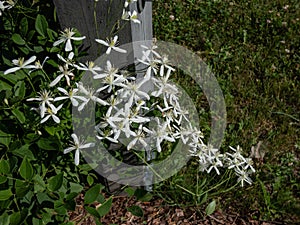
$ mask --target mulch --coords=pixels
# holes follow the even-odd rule
[[[177,206],[169,206],[161,199],[155,198],[148,202],[143,202],[137,201],[134,197],[120,196],[113,196],[113,203],[110,212],[101,219],[101,224],[106,225],[114,224],[121,225],[141,225],[145,224],[150,225],[218,225],[222,224],[225,225],[268,225],[287,224],[283,222],[260,221],[251,219],[251,215],[247,216],[242,216],[230,209],[230,212],[224,212],[220,210],[216,210],[213,214],[207,216],[203,213],[194,207],[189,207],[181,208]],[[77,204],[74,212],[70,212],[70,221],[72,221],[78,225],[95,225],[95,219],[86,212],[83,205],[83,195],[80,195],[76,200]],[[134,216],[127,208],[134,205],[141,207],[143,211],[143,217]]]

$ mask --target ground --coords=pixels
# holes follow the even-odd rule
[[[121,225],[139,225],[143,224],[152,225],[214,225],[222,224],[239,225],[266,225],[287,224],[278,220],[277,222],[271,221],[260,221],[251,219],[256,212],[249,212],[249,215],[242,216],[235,212],[234,208],[231,208],[225,211],[217,210],[212,214],[208,216],[201,212],[201,210],[194,207],[181,208],[174,206],[170,206],[164,203],[162,199],[155,198],[148,202],[143,202],[137,201],[134,197],[120,196],[113,196],[113,204],[110,212],[101,219],[101,224],[106,225],[114,224]],[[70,213],[70,221],[74,222],[78,225],[92,225],[96,224],[94,218],[87,213],[83,206],[83,199],[81,195],[77,199],[76,211]],[[127,210],[127,208],[134,205],[140,206],[143,210],[143,217],[139,217],[135,216]]]

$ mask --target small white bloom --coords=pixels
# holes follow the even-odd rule
[[[74,66],[74,60],[73,62],[74,52],[70,52],[68,55],[68,58],[66,59],[62,56],[59,54],[57,54],[57,57],[66,64],[69,65]]]
[[[41,120],[40,124],[41,122],[41,124],[45,122],[51,117],[54,121],[56,123],[60,123],[60,120],[56,115],[59,109],[60,110],[62,108],[63,104],[60,105],[56,108],[54,109],[48,108],[45,113],[47,115]]]
[[[95,41],[103,45],[108,47],[107,52],[106,50],[106,54],[110,54],[110,53],[112,49],[118,52],[122,53],[126,53],[127,51],[118,47],[115,46],[118,44],[118,37],[117,35],[112,39],[111,37],[111,39],[106,41],[99,39],[95,39]]]
[[[75,65],[75,67],[79,70],[85,71],[89,71],[93,73],[93,75],[96,75],[101,71],[103,70],[93,62],[92,61],[88,61],[88,62],[85,63],[87,64],[79,63],[79,65]]]
[[[74,28],[66,28],[63,33],[62,31],[61,34],[59,38],[59,40],[54,42],[53,46],[57,46],[63,43],[66,43],[65,47],[65,51],[68,52],[73,50],[72,43],[71,45],[71,40],[73,40],[77,41],[82,40],[86,38],[85,36],[81,37],[75,37],[72,35],[76,34],[73,29]]]
[[[138,15],[136,11],[135,10],[131,13],[132,12],[128,12],[129,18],[131,22],[132,20],[132,22],[140,24],[141,23],[139,19],[138,20]]]
[[[96,145],[93,143],[85,143],[84,141],[80,141],[80,140],[77,136],[77,135],[73,133],[71,136],[73,138],[73,142],[71,147],[64,149],[64,154],[66,154],[74,150],[75,150],[75,164],[76,166],[79,165],[79,161],[80,151],[87,148],[93,147]]]
[[[29,101],[39,101],[41,102],[39,107],[41,118],[43,118],[47,110],[46,105],[53,111],[56,111],[56,108],[51,102],[54,100],[52,96],[51,98],[51,92],[46,90],[42,90],[44,91],[39,92],[39,97],[34,98],[30,98],[26,100]]]
[[[56,85],[64,76],[66,80],[68,86],[71,86],[70,81],[70,77],[74,77],[74,73],[71,71],[74,69],[70,70],[69,69],[68,64],[63,65],[65,66],[59,66],[59,71],[60,69],[61,74],[56,77],[55,80],[52,81],[49,86],[52,87]]]
[[[59,87],[58,86],[58,90],[64,94],[66,95],[64,96],[57,97],[53,100],[56,101],[58,101],[66,99],[70,99],[72,103],[73,106],[77,107],[79,104],[78,100],[80,100],[84,102],[88,100],[85,97],[76,95],[79,91],[79,89],[77,88],[73,89],[72,88],[69,92],[63,88]]]
[[[97,92],[92,88],[86,87],[85,88],[81,82],[78,84],[78,87],[81,93],[82,93],[86,96],[83,97],[86,99],[78,108],[79,111],[83,110],[86,104],[87,105],[90,100],[96,103],[96,102],[102,105],[110,105],[105,101],[96,96]]]
[[[11,68],[5,71],[4,73],[5,75],[11,73],[15,72],[21,69],[34,69],[37,67],[34,65],[29,65],[32,63],[36,60],[36,56],[33,56],[31,57],[27,60],[24,61],[24,58],[19,58],[17,61],[16,59],[12,60],[12,62],[16,67]]]
[[[98,74],[94,76],[94,79],[102,79],[101,82],[104,86],[98,89],[97,92],[100,92],[107,89],[108,94],[109,93],[113,90],[115,86],[120,86],[127,80],[121,75],[117,74],[118,72],[118,68],[114,68],[110,62],[111,61],[107,61],[107,65],[105,70],[104,73]]]
[[[133,148],[133,146],[137,145],[138,141],[145,149],[148,145],[145,139],[146,139],[146,133],[151,133],[151,131],[147,128],[145,127],[141,124],[140,124],[137,132],[136,132],[132,141],[128,144],[127,149],[129,150]]]
[[[244,170],[236,169],[235,170],[236,174],[238,177],[238,182],[240,182],[242,187],[244,186],[244,182],[246,182],[251,185],[252,184],[252,180],[249,176],[250,173]]]

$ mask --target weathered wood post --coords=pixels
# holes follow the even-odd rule
[[[106,49],[102,48],[99,52],[99,45],[94,39],[101,39],[105,40],[111,33],[113,26],[119,26],[119,20],[122,16],[125,0],[53,0],[56,9],[59,22],[62,29],[67,28],[76,28],[82,35],[87,36],[83,43],[83,48],[89,54],[81,59],[84,62],[88,60],[93,61],[95,60],[104,53]],[[137,25],[133,22],[128,23],[123,27],[122,31],[118,33],[120,45],[137,41],[142,42],[146,46],[150,46],[152,38],[152,0],[138,0],[128,7],[132,13],[133,9],[138,12],[138,18],[141,23]],[[145,171],[145,183],[151,184],[152,179],[152,171]],[[129,61],[133,62],[137,55],[140,55],[140,48],[136,48],[136,46],[132,45],[133,58]],[[106,186],[112,192],[120,187],[111,183]],[[140,64],[136,66],[136,71],[142,71],[146,66]],[[151,160],[149,153],[146,153],[147,160]],[[151,185],[150,185],[145,188],[151,191]],[[143,75],[138,73],[137,73],[137,78]],[[108,181],[104,178],[106,182]]]
[[[83,47],[87,50],[88,55],[83,60],[94,60],[102,54],[104,53],[104,49],[100,52],[98,52],[99,43],[94,42],[96,38],[105,40],[109,35],[114,25],[119,26],[118,21],[122,15],[125,0],[53,0],[54,4],[56,8],[59,22],[62,29],[72,27],[76,28],[81,34],[87,36],[83,43]],[[120,45],[137,41],[148,40],[152,40],[152,4],[151,0],[139,0],[134,4],[130,4],[130,11],[134,10],[138,12],[141,23],[138,27],[134,22],[127,23],[119,34]]]

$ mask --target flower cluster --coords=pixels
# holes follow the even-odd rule
[[[39,92],[37,97],[27,99],[27,101],[39,101],[39,108],[34,108],[39,114],[41,119],[40,123],[45,123],[51,118],[56,123],[60,123],[59,112],[65,103],[57,104],[59,102],[70,101],[72,106],[81,112],[92,102],[101,106],[104,112],[100,122],[95,126],[96,136],[99,140],[114,143],[118,143],[126,139],[127,149],[146,149],[160,153],[164,148],[164,143],[175,143],[180,141],[188,148],[191,155],[197,157],[202,171],[209,173],[214,170],[219,175],[221,168],[234,169],[239,181],[243,187],[245,182],[251,184],[250,173],[255,172],[250,158],[243,157],[239,145],[236,149],[229,147],[235,152],[222,154],[219,150],[208,144],[204,144],[202,132],[193,123],[189,117],[187,110],[181,103],[182,91],[171,81],[175,70],[168,62],[168,56],[160,54],[157,50],[157,46],[143,46],[143,56],[136,62],[145,66],[143,77],[114,66],[114,62],[107,60],[103,66],[90,61],[85,63],[75,62],[72,41],[82,41],[85,37],[78,37],[73,29],[65,29],[59,38],[53,45],[57,46],[64,44],[65,57],[59,54],[57,56],[60,63],[57,75],[48,87],[56,89],[51,91],[44,89]],[[13,61],[14,67],[7,70],[3,74],[13,73],[19,70],[33,70],[42,69],[42,65],[33,56],[26,60],[22,58]],[[64,154],[75,150],[75,165],[79,164],[80,151],[93,147],[95,143],[84,143],[76,134],[72,134],[73,143],[71,147],[65,149]],[[110,54],[112,50],[123,54],[127,52],[117,46],[118,35],[106,41],[96,38],[97,42],[107,47],[106,54]],[[91,74],[91,78],[99,87],[92,86],[81,82],[76,82],[76,77],[87,71]],[[125,14],[134,22],[137,22],[136,13],[124,10]],[[124,6],[125,10],[133,1],[127,0]],[[61,94],[55,97],[53,93]]]

